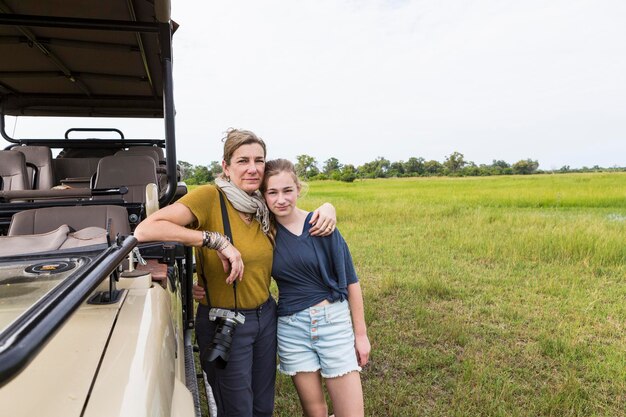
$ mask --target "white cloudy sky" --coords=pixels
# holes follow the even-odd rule
[[[302,152],[316,157],[320,164],[331,156],[356,165],[383,156],[395,162],[415,156],[442,161],[455,150],[478,164],[500,159],[512,162],[530,157],[539,160],[541,168],[626,165],[626,2],[622,0],[315,0],[280,1],[276,0],[182,1],[173,2],[173,18],[181,25],[174,39],[178,158],[196,164],[220,159],[222,134],[229,126],[253,130],[268,142],[269,156],[293,158]]]

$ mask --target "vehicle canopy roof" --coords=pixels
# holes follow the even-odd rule
[[[164,118],[164,78],[168,76],[163,64],[164,59],[171,60],[171,34],[177,25],[170,20],[170,0],[0,0],[0,109],[4,115],[21,116],[151,117]]]

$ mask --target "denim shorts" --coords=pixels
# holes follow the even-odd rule
[[[287,375],[294,375],[299,372],[314,372],[320,370],[323,378],[331,378],[341,376],[353,371],[362,371],[358,365],[355,348],[354,335],[348,301],[343,301],[319,306],[313,306],[292,315],[278,317],[278,327],[277,332],[279,363],[278,370]]]

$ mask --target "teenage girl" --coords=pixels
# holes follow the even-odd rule
[[[367,363],[371,347],[367,336],[364,314],[362,293],[354,268],[349,250],[339,231],[335,229],[331,235],[324,237],[311,236],[309,232],[311,213],[297,207],[297,199],[301,190],[301,186],[292,163],[282,158],[266,162],[265,173],[261,189],[273,218],[271,232],[274,238],[274,250],[272,274],[278,285],[279,290],[277,339],[278,343],[279,371],[291,375],[300,399],[306,417],[326,417],[328,412],[322,386],[322,378],[324,378],[336,417],[363,416],[364,410],[362,389],[359,371]]]

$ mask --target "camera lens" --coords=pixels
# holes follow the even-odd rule
[[[229,319],[217,319],[216,321],[217,325],[215,331],[214,337],[208,346],[206,351],[205,360],[210,362],[215,361],[215,366],[221,369],[226,367],[230,353],[233,337],[237,323],[233,320]]]

